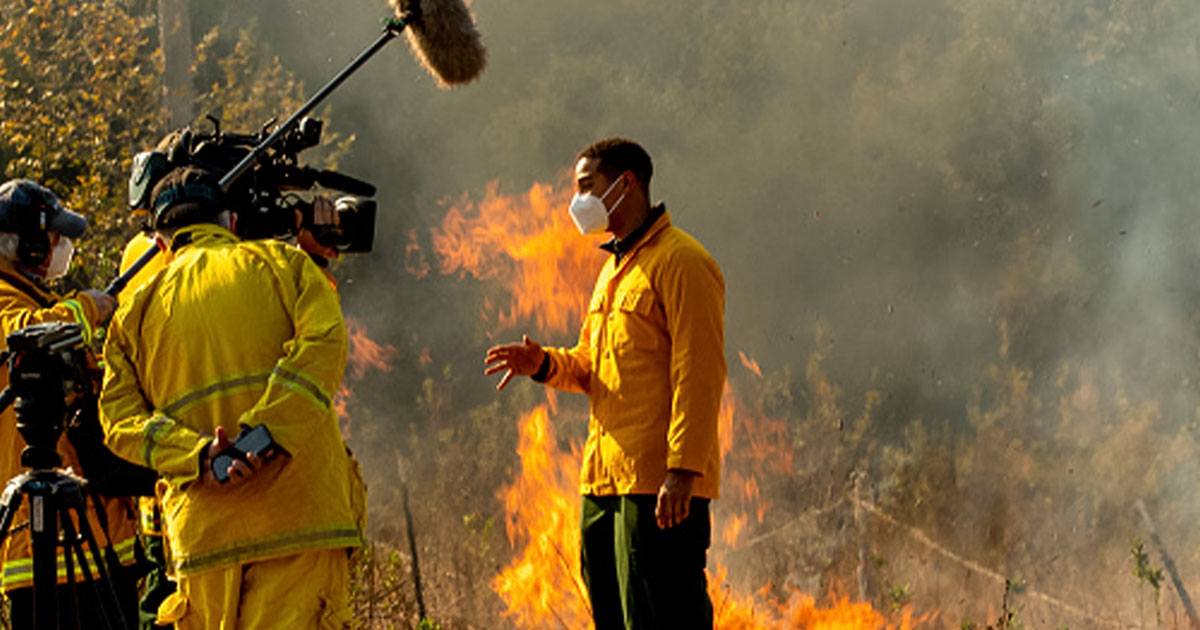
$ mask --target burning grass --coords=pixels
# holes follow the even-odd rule
[[[955,376],[971,386],[952,395],[905,392],[889,374],[876,373],[850,397],[826,370],[834,351],[833,326],[821,324],[813,332],[812,350],[803,364],[769,367],[743,351],[730,375],[721,416],[724,497],[715,503],[710,583],[720,629],[844,628],[1185,628],[1187,616],[1170,585],[1146,583],[1161,561],[1153,553],[1131,558],[1129,542],[1146,530],[1131,508],[1140,499],[1160,522],[1161,541],[1177,550],[1184,588],[1200,577],[1193,569],[1200,536],[1185,525],[1197,517],[1186,498],[1200,470],[1200,444],[1190,423],[1171,420],[1171,409],[1131,388],[1124,373],[1101,370],[1086,356],[1034,367],[1011,357],[1007,318],[995,323],[996,356],[974,373]],[[489,383],[458,375],[479,369],[430,359],[453,354],[439,351],[412,357],[412,369],[424,379],[413,417],[393,417],[349,401],[351,443],[370,460],[374,558],[359,580],[361,617],[380,628],[416,625],[415,585],[406,572],[419,559],[427,614],[445,628],[589,628],[587,604],[577,577],[577,446],[585,434],[586,407],[580,398],[548,399],[534,383],[520,383],[486,402],[466,403]],[[502,197],[493,185],[483,203],[456,203],[435,235],[442,273],[473,275],[489,295],[483,338],[532,320],[540,335],[570,338],[594,270],[581,263],[596,252],[551,216],[564,194],[542,186],[521,197]],[[409,551],[396,475],[412,490],[418,558]],[[532,243],[574,243],[578,250],[538,249]],[[921,406],[935,394],[956,405]],[[471,253],[456,263],[445,252]]]

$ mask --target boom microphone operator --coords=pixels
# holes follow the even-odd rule
[[[479,76],[486,66],[486,52],[472,14],[464,0],[388,0],[396,16],[385,20],[384,31],[379,38],[334,77],[283,123],[279,125],[222,177],[219,183],[223,190],[229,191],[241,177],[255,167],[281,139],[294,134],[297,124],[344,81],[392,39],[404,31],[418,62],[435,78],[440,88],[448,88],[470,82]],[[106,288],[106,292],[115,296],[158,252],[152,248]],[[317,176],[316,183],[344,188],[348,183],[339,179],[339,175],[326,171]],[[135,171],[131,177],[131,191],[136,180],[143,179],[144,173],[139,171],[139,160],[135,159]],[[152,188],[154,181],[136,181],[137,187]]]

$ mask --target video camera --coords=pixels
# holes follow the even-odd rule
[[[124,461],[104,446],[104,435],[99,423],[97,400],[100,376],[96,361],[84,342],[81,326],[76,323],[52,322],[30,325],[6,336],[7,350],[0,354],[0,362],[8,365],[10,385],[0,393],[0,412],[14,404],[17,430],[26,443],[20,458],[21,465],[34,469],[48,469],[60,467],[63,461],[57,450],[59,439],[65,430],[91,488],[99,493],[112,496],[153,496],[157,476],[153,470]]]
[[[21,456],[22,465],[37,468],[51,468],[62,464],[57,452],[57,442],[66,426],[67,415],[84,399],[94,401],[95,383],[91,358],[83,343],[83,335],[79,325],[57,322],[32,325],[9,334],[6,339],[8,348],[0,357],[9,367],[10,384],[0,395],[0,412],[15,401],[18,419],[17,428],[27,445]]]
[[[186,166],[198,167],[219,176],[229,173],[259,147],[252,165],[225,190],[226,207],[238,215],[237,231],[243,239],[285,238],[296,235],[298,228],[295,216],[298,209],[302,217],[299,229],[309,229],[319,243],[345,253],[364,253],[372,250],[375,226],[376,203],[372,198],[377,190],[372,184],[337,172],[304,166],[299,163],[298,153],[320,144],[323,122],[313,118],[302,118],[295,124],[282,129],[282,135],[272,143],[266,143],[273,120],[256,133],[246,134],[223,132],[218,118],[208,116],[214,127],[210,133],[187,129],[177,132],[166,150],[145,151],[135,156],[129,182],[129,203],[132,210],[152,210],[151,191],[161,178],[175,168]],[[334,201],[338,218],[337,225],[315,225],[313,219],[313,205],[296,193],[318,186],[348,194]]]

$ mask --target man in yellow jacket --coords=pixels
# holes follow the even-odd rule
[[[50,322],[78,323],[89,342],[93,331],[113,312],[115,300],[101,291],[85,290],[63,299],[43,284],[66,274],[73,252],[72,240],[83,236],[88,224],[83,217],[63,207],[55,195],[45,187],[28,180],[12,180],[0,186],[0,349],[10,333],[34,324]],[[111,547],[121,566],[110,567],[122,611],[128,620],[136,605],[136,575],[134,569],[136,535],[131,498],[102,497],[104,518],[89,510],[89,523],[101,546]],[[0,584],[8,599],[13,627],[32,627],[33,568],[28,509],[23,503],[4,546],[3,572]],[[0,474],[5,482],[25,470],[19,458],[25,444],[17,432],[14,410],[10,407],[0,414]],[[82,470],[73,444],[64,433],[57,446],[65,467],[79,474],[90,472]],[[8,385],[8,367],[0,365],[0,390]],[[58,558],[60,583],[67,577],[61,551]],[[82,614],[90,616],[94,602],[84,597]]]
[[[718,497],[720,456],[717,435],[719,407],[726,373],[723,345],[724,279],[717,264],[697,241],[673,225],[664,205],[650,205],[651,157],[633,141],[613,137],[593,144],[579,154],[575,169],[575,196],[568,210],[582,233],[607,231],[614,237],[602,247],[612,254],[600,272],[577,344],[572,348],[544,348],[529,339],[488,349],[486,374],[506,371],[497,387],[502,389],[514,375],[527,375],[554,388],[588,394],[591,414],[582,467],[582,566],[597,630],[712,629],[713,619],[704,570],[710,538],[709,501]]]
[[[276,241],[239,241],[235,235],[236,217],[225,210],[216,178],[188,166],[165,175],[152,191],[155,237],[165,252],[165,267],[124,299],[109,329],[105,347],[107,368],[101,398],[101,418],[110,448],[120,456],[157,470],[171,560],[180,588],[159,607],[159,621],[183,628],[347,628],[350,622],[348,550],[361,545],[365,495],[358,468],[342,442],[332,402],[346,361],[347,341],[338,296],[322,272],[303,251]],[[276,456],[271,460],[252,456],[213,469],[242,427],[268,428]],[[214,471],[230,478],[222,484]]]
[[[158,606],[175,590],[174,585],[167,577],[167,564],[164,545],[161,507],[156,496],[141,496],[139,500],[139,532],[145,553],[146,573],[141,581],[141,591],[138,606],[138,630],[153,630],[167,627],[156,624]],[[158,250],[157,244],[152,235],[140,230],[124,247],[118,270],[119,275],[126,273],[141,256],[151,250]],[[134,275],[123,290],[131,294],[162,268],[164,255],[157,255]]]

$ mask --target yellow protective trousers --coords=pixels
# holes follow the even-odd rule
[[[353,620],[349,600],[349,555],[345,548],[313,551],[180,577],[178,591],[167,598],[159,607],[157,623],[164,625],[171,623],[179,630],[348,630]]]

